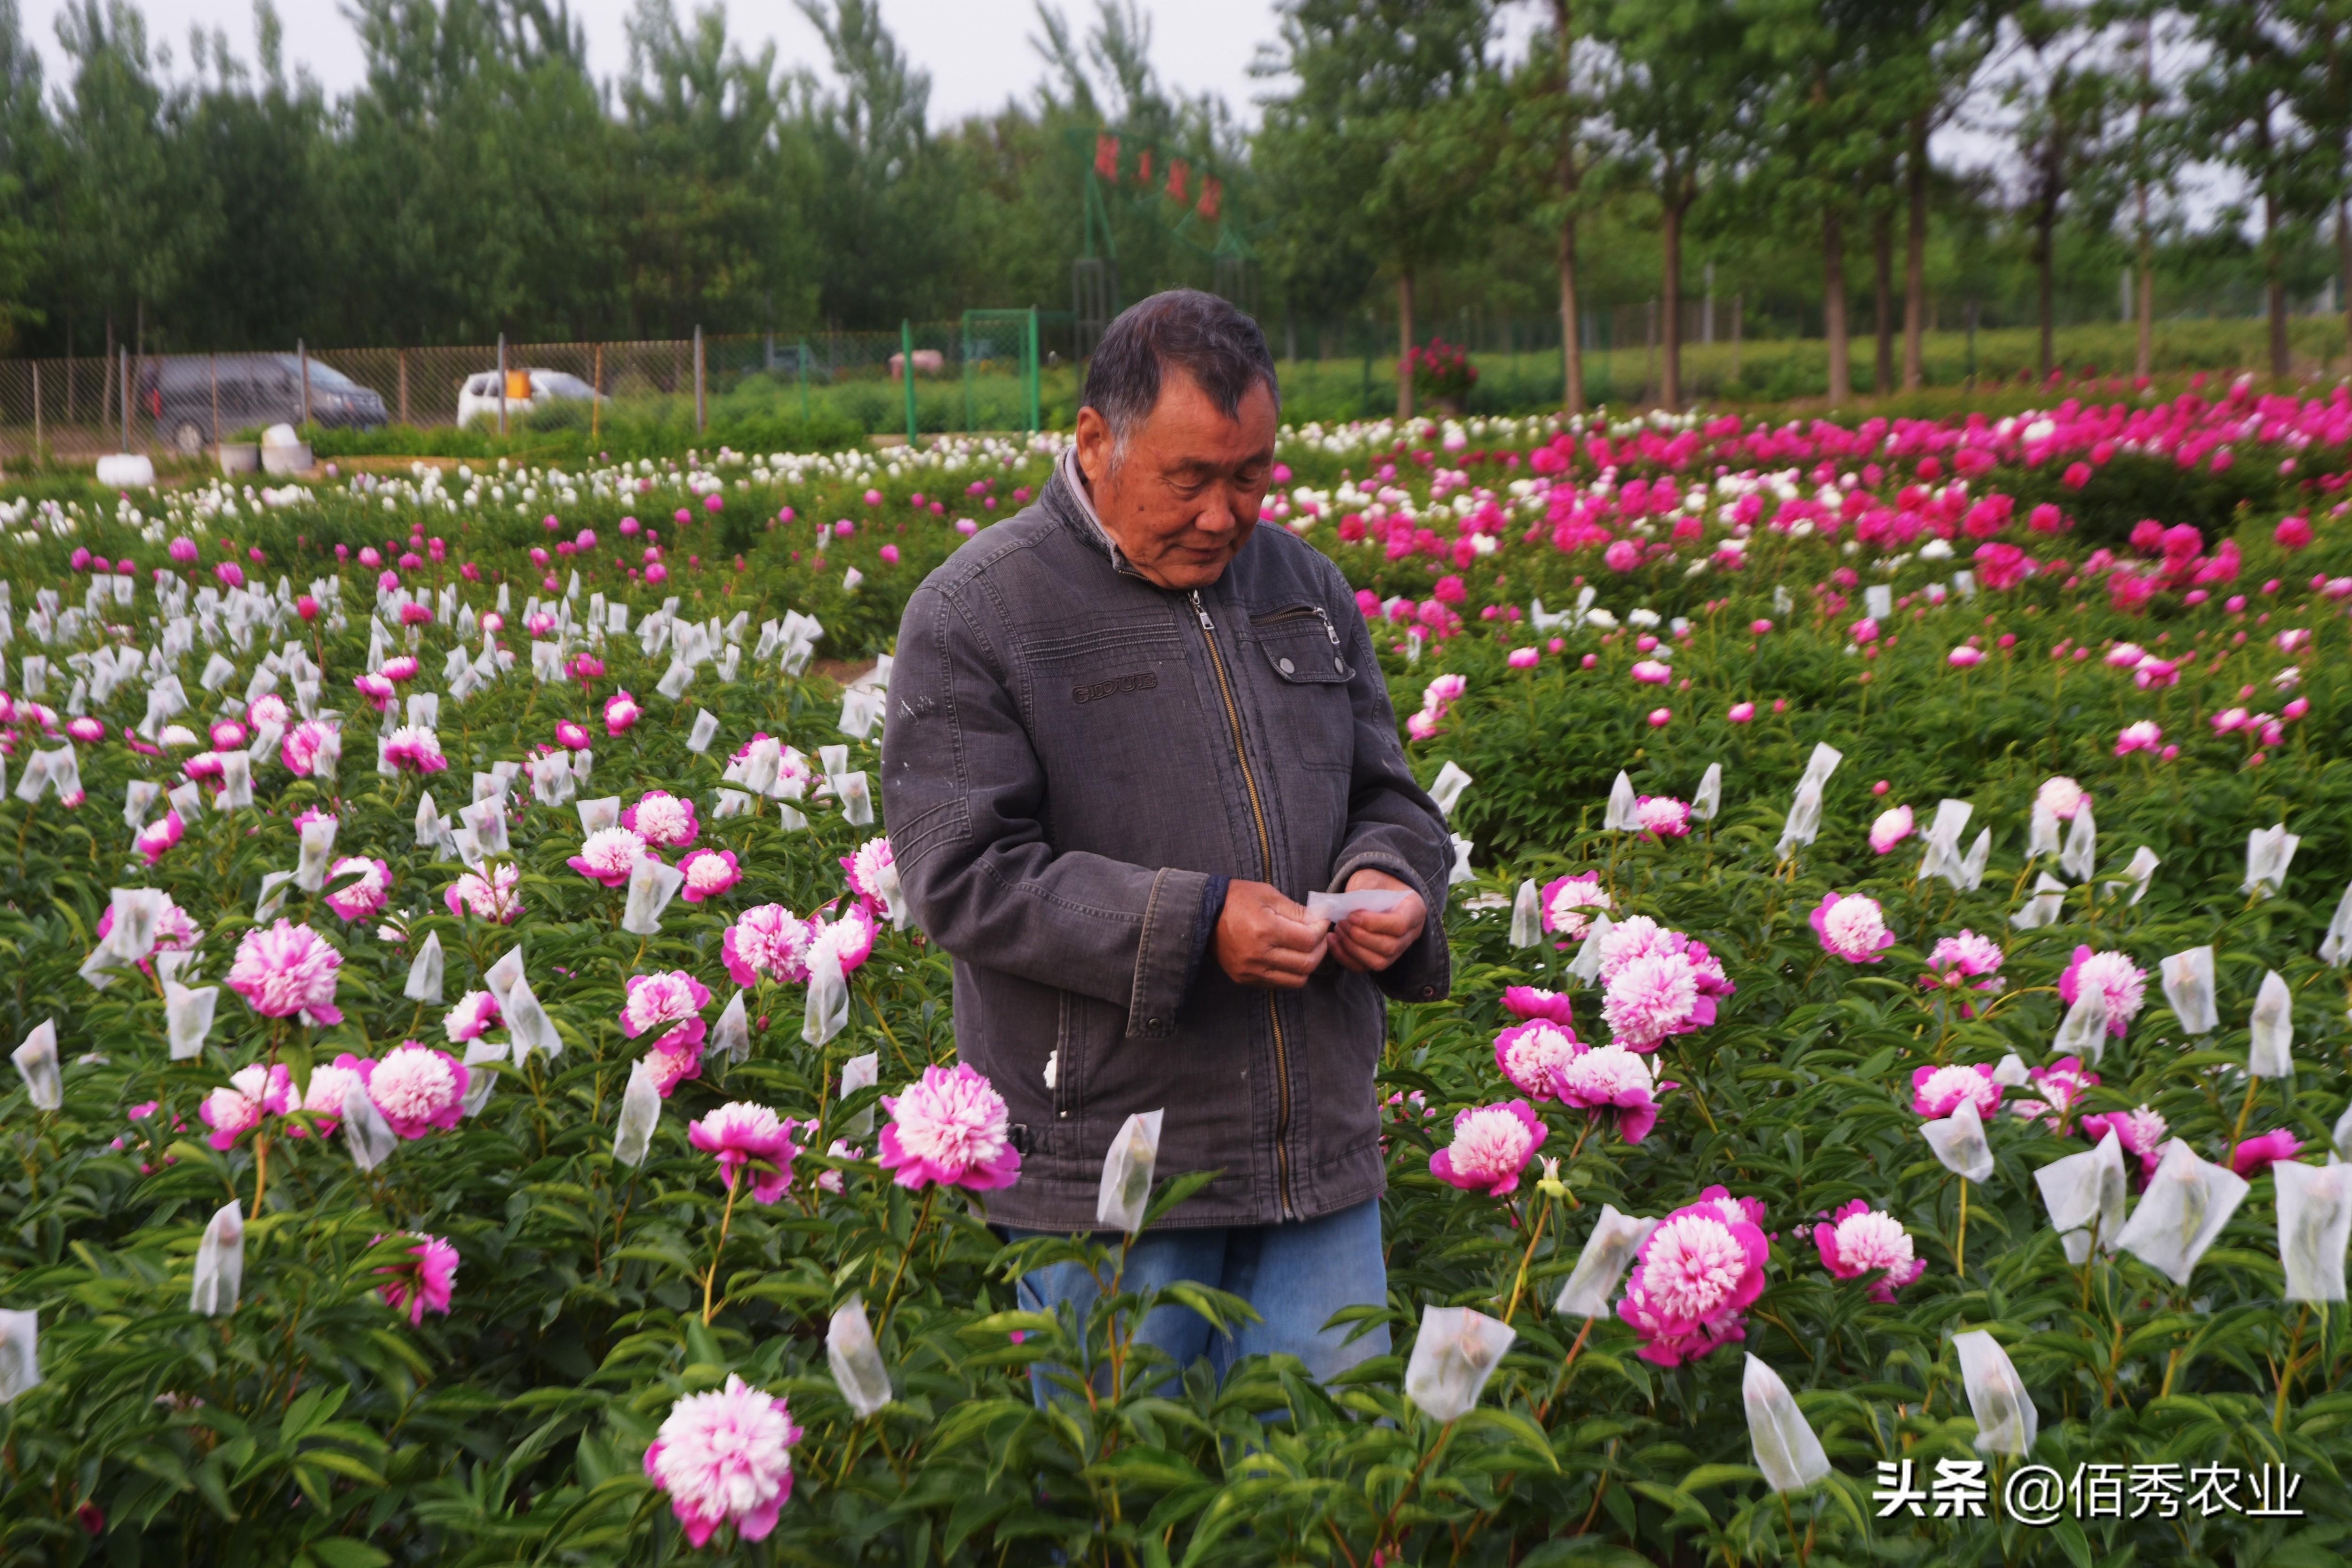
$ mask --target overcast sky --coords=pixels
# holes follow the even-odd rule
[[[1038,32],[1033,0],[880,0],[883,17],[916,65],[931,74],[934,125],[1000,108],[1008,97],[1028,97],[1045,68],[1029,39]],[[1274,0],[1139,0],[1152,25],[1152,55],[1165,83],[1188,94],[1214,90],[1246,121],[1258,118],[1252,100],[1268,87],[1247,74],[1256,47],[1276,37]],[[333,0],[278,0],[289,66],[306,67],[331,95],[348,91],[362,79],[362,58],[355,32]],[[249,0],[135,0],[148,19],[151,45],[169,45],[176,70],[185,70],[191,25],[226,30],[235,53],[250,61],[256,52]],[[816,34],[789,0],[740,0],[728,7],[730,35],[749,44],[772,38],[782,63],[804,65],[826,75],[824,52]],[[624,21],[633,0],[572,0],[571,10],[587,29],[591,68],[599,78],[618,74],[627,63]],[[53,85],[64,78],[54,23],[67,0],[21,0],[26,29],[42,47]],[[1064,7],[1081,33],[1096,15],[1092,0],[1070,0]],[[693,0],[677,0],[681,16],[695,9]]]

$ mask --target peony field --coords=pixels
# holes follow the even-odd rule
[[[1318,1387],[1295,1361],[1171,1369],[1130,1332],[1158,1298],[1121,1289],[1123,1250],[1203,1179],[1154,1170],[1156,1119],[1133,1118],[1106,1174],[1102,1231],[1004,1244],[987,1205],[1022,1175],[999,1089],[955,1058],[949,961],[902,907],[877,771],[899,609],[930,568],[1034,498],[1063,438],[944,437],[924,447],[546,465],[381,459],[292,483],[0,489],[0,1563],[197,1565],[1050,1564],[1171,1565],[2335,1564],[2352,1552],[2352,394],[2086,376],[1939,419],[1640,415],[1288,426],[1260,527],[1291,529],[1339,563],[1373,627],[1407,754],[1455,833],[1450,999],[1391,1006],[1382,1062],[1391,1353]],[[1092,1267],[1108,1293],[1086,1321],[1021,1311],[1014,1279],[1059,1260]],[[1242,1301],[1183,1286],[1166,1299],[1230,1321]]]

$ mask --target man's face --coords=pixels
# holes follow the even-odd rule
[[[1274,458],[1276,416],[1275,400],[1264,384],[1254,384],[1229,419],[1189,374],[1172,370],[1164,376],[1157,405],[1130,436],[1124,456],[1113,462],[1114,443],[1107,422],[1092,406],[1080,409],[1076,427],[1077,455],[1098,516],[1130,563],[1148,580],[1167,589],[1190,590],[1215,583],[1256,526]]]

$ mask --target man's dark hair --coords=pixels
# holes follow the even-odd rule
[[[1115,450],[1123,450],[1132,431],[1148,417],[1159,401],[1165,372],[1172,368],[1190,375],[1228,419],[1237,417],[1240,404],[1254,385],[1264,384],[1279,409],[1280,396],[1275,364],[1262,330],[1254,320],[1221,297],[1192,289],[1173,289],[1152,295],[1124,310],[1109,325],[1097,343],[1086,380],[1083,403],[1100,413],[1113,436]]]

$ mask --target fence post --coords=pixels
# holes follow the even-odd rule
[[[497,374],[499,402],[498,432],[502,438],[507,433],[508,421],[507,393],[508,355],[505,333],[501,331],[498,336],[497,355]]]
[[[1742,317],[1743,293],[1735,292],[1731,303],[1730,336],[1731,353],[1731,381],[1738,382],[1741,374]]]
[[[397,382],[399,422],[404,426],[412,424],[410,414],[408,352],[404,346],[397,350]]]
[[[970,312],[966,311],[959,323],[959,350],[960,368],[963,387],[965,420],[965,434],[971,435],[975,426],[974,373]]]
[[[696,425],[698,438],[706,431],[706,393],[705,352],[703,331],[698,322],[695,327],[693,343],[694,363],[693,366]]]
[[[217,353],[214,352],[208,357],[208,368],[211,410],[210,434],[216,454],[221,441],[217,368]]]
[[[1026,326],[1027,350],[1027,410],[1029,433],[1035,436],[1042,428],[1041,399],[1042,363],[1038,311],[1034,303],[1029,311]]]
[[[132,393],[128,348],[119,345],[121,444],[120,450],[126,453],[130,452],[130,403]]]
[[[298,365],[300,372],[302,405],[302,423],[306,428],[312,424],[311,387],[307,351],[303,340],[298,338]]]
[[[603,346],[600,341],[594,346],[591,406],[592,417],[591,439],[593,445],[597,438],[600,426],[601,404],[603,400]]]
[[[902,377],[907,430],[907,443],[909,448],[916,447],[919,439],[917,400],[914,384],[915,369],[910,320],[902,317]]]
[[[35,361],[32,365],[33,445],[32,460],[37,466],[45,462],[42,454],[43,437],[40,381],[38,362]]]
[[[805,339],[799,342],[796,358],[803,435],[810,417],[809,374],[813,360],[813,354]]]

